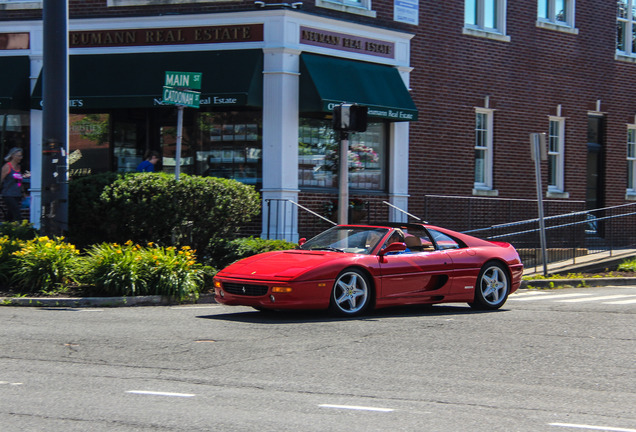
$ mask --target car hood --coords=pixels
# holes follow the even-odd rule
[[[335,258],[348,254],[333,252],[289,250],[263,253],[237,261],[220,271],[217,275],[223,277],[229,277],[247,279],[270,279],[289,280],[297,277],[308,271],[317,267],[326,262],[333,262]]]

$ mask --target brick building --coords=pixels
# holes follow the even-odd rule
[[[161,86],[166,69],[203,72],[202,108],[186,111],[182,173],[231,177],[256,186],[263,195],[262,236],[296,239],[329,225],[284,200],[291,200],[333,219],[332,208],[338,197],[336,159],[337,141],[329,121],[334,103],[354,102],[369,106],[368,131],[351,135],[349,192],[366,218],[404,220],[408,217],[381,202],[385,201],[435,223],[461,230],[530,218],[536,213],[535,171],[530,152],[529,134],[546,133],[549,152],[541,171],[548,214],[622,204],[636,199],[636,47],[629,46],[636,17],[636,0],[577,2],[573,0],[543,0],[516,2],[501,0],[460,0],[447,2],[316,0],[293,3],[186,0],[114,0],[70,1],[70,175],[133,170],[146,150],[158,150],[162,156],[160,169],[169,172],[175,168],[175,109],[161,103]],[[14,144],[28,149],[33,173],[31,219],[39,221],[39,165],[41,161],[41,92],[42,40],[41,1],[0,0],[0,107],[3,153]]]

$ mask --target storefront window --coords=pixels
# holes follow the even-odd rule
[[[336,135],[329,120],[301,118],[299,134],[299,185],[303,187],[338,188],[338,152],[339,143]],[[385,170],[386,128],[384,123],[369,123],[366,132],[350,134],[348,159],[349,163],[349,184],[351,189],[370,190],[385,190]]]
[[[110,167],[109,156],[110,137],[109,136],[110,118],[109,114],[69,114],[69,178],[84,176],[109,171]]]
[[[262,184],[262,128],[261,113],[247,112],[204,112],[199,114],[198,121],[200,147],[195,154],[196,173],[200,175],[229,178],[251,185]]]
[[[28,166],[30,154],[29,123],[29,113],[19,114],[4,114],[0,113],[0,154],[3,158],[12,147],[19,147],[23,149],[24,155],[22,165],[23,169]]]

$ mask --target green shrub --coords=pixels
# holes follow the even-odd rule
[[[178,249],[174,247],[156,247],[151,243],[146,247],[142,247],[129,241],[122,245],[105,243],[93,246],[88,252],[83,264],[82,281],[95,286],[98,292],[108,295],[118,296],[159,295],[169,296],[180,301],[187,299],[196,299],[200,290],[203,286],[204,270],[196,261],[194,251],[187,246]]]
[[[240,259],[257,254],[271,251],[295,249],[297,244],[281,240],[269,240],[252,237],[247,238],[240,238],[228,241],[221,241],[211,242],[208,248],[211,254],[210,259],[214,266],[220,269]]]
[[[0,237],[7,236],[12,239],[21,240],[29,240],[34,239],[37,235],[37,231],[32,224],[24,220],[20,222],[6,222],[0,223]]]
[[[159,244],[179,246],[188,245],[198,250],[202,250],[212,238],[226,237],[235,235],[238,229],[260,212],[260,201],[258,193],[252,187],[233,180],[210,177],[184,176],[177,182],[173,176],[163,173],[127,174],[105,188],[100,200],[109,206],[108,214],[111,240],[122,242],[128,239],[141,244],[152,242]]]
[[[617,269],[619,271],[632,272],[636,272],[636,259],[629,259],[627,260],[626,260],[620,264],[619,265]]]
[[[98,292],[106,296],[128,296],[143,295],[147,293],[147,282],[149,278],[146,267],[139,252],[140,247],[129,242],[123,245],[106,243],[92,246],[88,251],[82,263],[81,281],[86,284],[95,286]]]
[[[100,199],[105,187],[111,184],[123,174],[108,172],[89,176],[72,179],[69,183],[69,230],[68,237],[70,242],[83,249],[90,245],[106,241],[112,228],[109,224],[109,209],[107,204]]]
[[[45,236],[25,242],[22,248],[14,253],[15,259],[12,274],[14,284],[19,288],[32,292],[38,291],[42,292],[59,291],[64,289],[67,285],[75,281],[78,265],[78,251],[75,246],[64,241],[64,237],[56,237],[52,239]]]
[[[11,282],[13,270],[16,268],[16,257],[14,253],[20,250],[24,246],[24,241],[4,235],[0,237],[0,286],[8,286]]]

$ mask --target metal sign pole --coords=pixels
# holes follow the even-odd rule
[[[546,241],[545,222],[543,201],[542,194],[541,165],[541,159],[547,158],[545,146],[545,134],[533,133],[530,136],[532,155],[535,164],[536,186],[540,234],[540,241],[542,252],[542,256],[543,272],[544,276],[548,276],[547,261],[547,250]]]
[[[177,136],[176,143],[175,169],[175,180],[179,181],[180,173],[181,156],[182,146],[183,117],[184,110],[184,106],[178,106]]]
[[[340,153],[339,162],[339,190],[338,213],[338,224],[348,224],[349,191],[348,190],[348,153],[349,147],[348,132],[344,131],[341,131]]]

